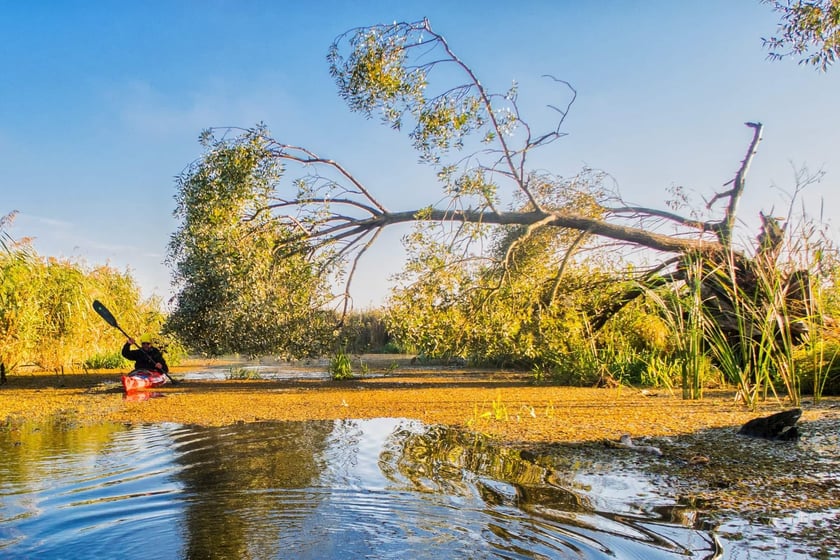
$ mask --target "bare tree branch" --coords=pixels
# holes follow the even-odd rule
[[[740,167],[733,181],[733,188],[729,191],[715,196],[708,204],[709,209],[718,198],[729,198],[724,218],[716,228],[719,240],[727,249],[731,249],[732,234],[736,218],[737,208],[745,187],[746,175],[753,159],[757,152],[757,147],[762,138],[763,125],[759,123],[748,122],[744,124],[754,130],[753,138]]]
[[[279,159],[294,161],[310,166],[325,166],[336,171],[354,186],[353,194],[362,198],[303,197],[299,198],[286,198],[258,209],[254,214],[268,211],[275,212],[293,208],[304,212],[306,217],[293,217],[285,212],[277,215],[277,219],[294,224],[315,247],[324,247],[336,242],[349,240],[345,252],[353,249],[359,241],[352,238],[401,223],[432,222],[457,222],[503,226],[554,227],[585,232],[593,235],[641,246],[659,251],[677,253],[695,252],[715,254],[726,247],[722,240],[727,239],[734,223],[738,200],[744,189],[746,174],[760,138],[761,126],[749,123],[756,132],[736,177],[733,189],[721,197],[730,197],[723,222],[707,222],[686,218],[670,212],[651,208],[630,206],[620,207],[605,207],[606,217],[625,215],[642,218],[662,218],[699,233],[718,233],[718,241],[700,237],[691,238],[662,234],[639,227],[634,227],[560,210],[503,211],[466,208],[455,209],[427,208],[396,212],[388,211],[352,174],[332,160],[320,157],[307,150],[305,158],[286,150],[277,150],[273,152]],[[365,216],[356,216],[335,212],[334,207],[344,206],[360,210]],[[515,175],[516,171],[506,171]]]
[[[697,230],[701,232],[715,232],[718,224],[690,219],[673,213],[661,210],[643,207],[614,207],[606,210],[611,214],[617,215],[626,214],[637,217],[660,217],[671,221],[683,226]]]

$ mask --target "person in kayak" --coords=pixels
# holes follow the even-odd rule
[[[150,334],[143,334],[140,339],[140,349],[132,350],[131,346],[136,344],[135,340],[129,337],[121,352],[122,356],[135,362],[134,367],[135,370],[155,370],[168,375],[168,366],[160,350],[152,345],[152,338]]]

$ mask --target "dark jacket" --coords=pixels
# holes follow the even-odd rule
[[[168,373],[168,366],[159,349],[152,347],[147,351],[140,349],[131,350],[131,344],[127,342],[122,349],[122,356],[135,362],[134,369],[157,370],[154,364],[161,363],[163,373]]]

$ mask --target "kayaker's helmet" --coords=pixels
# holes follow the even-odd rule
[[[151,344],[152,342],[152,335],[148,333],[144,334],[140,337],[140,343],[142,344],[147,343]]]

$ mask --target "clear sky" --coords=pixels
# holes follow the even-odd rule
[[[563,101],[541,76],[547,73],[570,82],[579,94],[564,128],[570,135],[553,145],[540,164],[569,175],[586,165],[608,172],[625,198],[635,203],[662,208],[669,186],[680,185],[709,197],[734,176],[752,135],[744,121],[764,122],[765,134],[749,176],[740,216],[749,223],[761,211],[786,212],[785,190],[793,189],[795,168],[824,169],[825,179],[807,190],[806,204],[817,214],[822,200],[828,220],[840,205],[840,66],[823,75],[792,61],[768,62],[760,39],[773,33],[779,17],[758,0],[498,1],[289,2],[246,0],[146,0],[139,2],[80,0],[0,1],[0,216],[16,209],[20,213],[9,233],[16,238],[31,236],[40,255],[61,256],[132,271],[146,295],[171,296],[170,273],[163,262],[169,237],[177,226],[174,211],[175,177],[202,152],[197,140],[202,129],[213,126],[251,126],[263,120],[279,141],[304,146],[344,164],[393,210],[406,210],[436,202],[441,194],[428,171],[418,167],[407,137],[347,110],[329,76],[325,55],[333,38],[352,27],[426,18],[489,88],[504,92],[513,80],[520,81],[520,100],[539,106]],[[385,295],[389,276],[403,264],[398,230],[364,261],[353,292],[357,308],[379,303]]]

